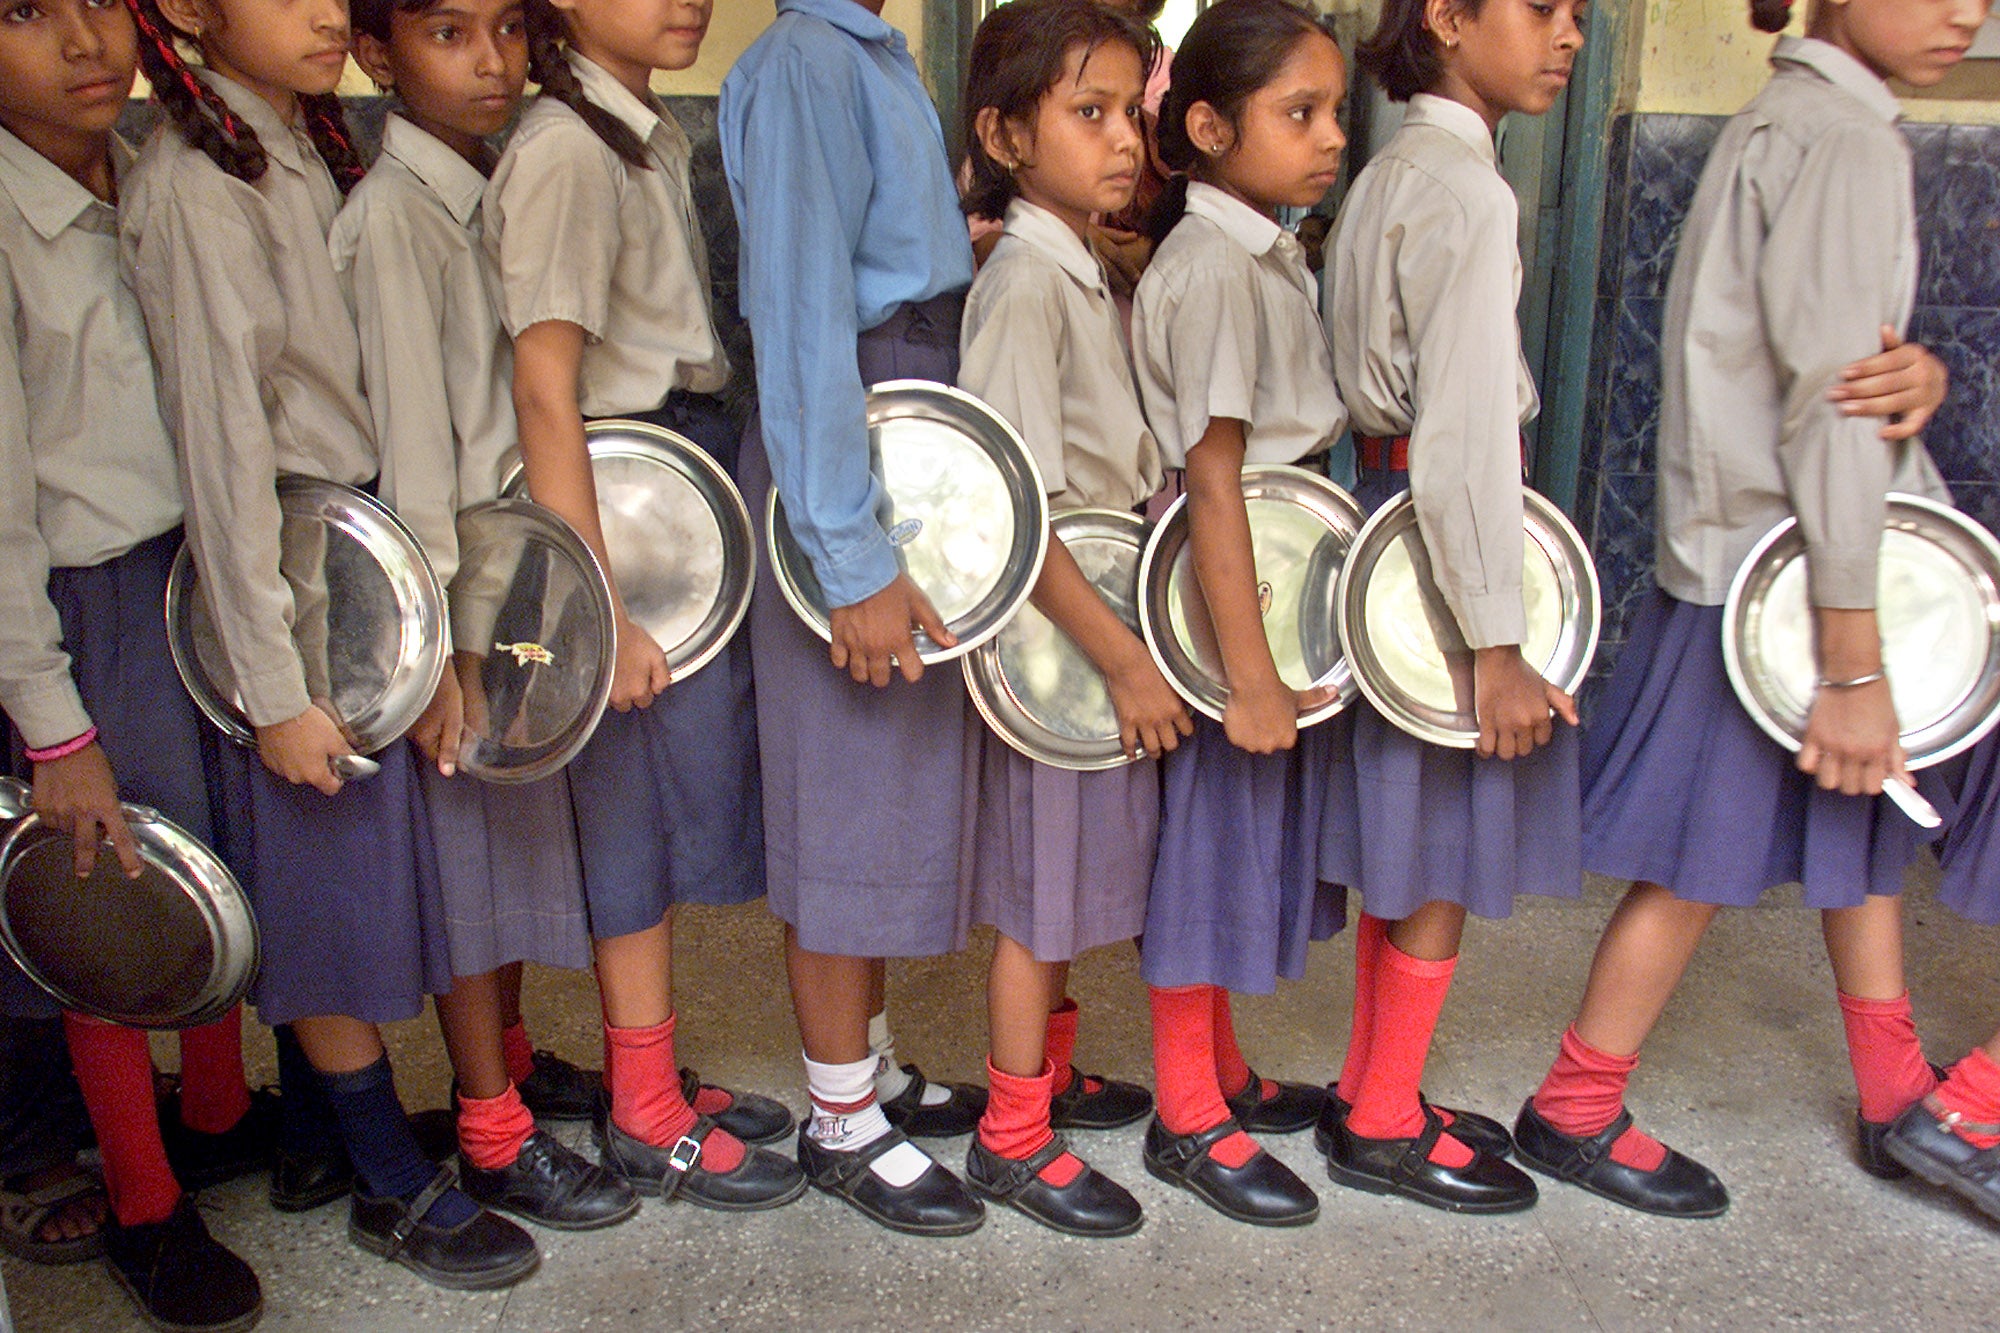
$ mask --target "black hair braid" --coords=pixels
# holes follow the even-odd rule
[[[1793,6],[1792,0],[1751,0],[1751,19],[1753,26],[1762,31],[1772,33],[1782,33],[1790,24]]]
[[[156,0],[126,0],[140,34],[140,61],[156,98],[184,140],[210,157],[227,174],[251,184],[261,180],[269,164],[266,151],[253,128],[243,122],[211,88],[201,81],[177,48],[179,34],[159,11]]]
[[[530,74],[545,96],[552,96],[575,112],[624,163],[637,169],[650,170],[652,165],[642,142],[624,122],[589,100],[562,50],[568,34],[562,15],[546,0],[527,0],[524,10],[529,48]]]
[[[349,192],[363,178],[366,169],[354,144],[341,101],[335,93],[301,98],[301,108],[308,132],[316,149],[343,195]]]

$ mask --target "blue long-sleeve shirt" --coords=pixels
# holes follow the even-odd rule
[[[898,307],[969,286],[973,262],[937,115],[900,32],[853,0],[779,0],[776,22],[739,58],[720,91],[719,128],[724,163],[740,230],[740,299],[754,339],[763,440],[792,531],[832,606],[851,605],[886,587],[899,573],[895,553],[876,518],[881,489],[870,471],[864,397],[856,356],[857,335],[887,319]]]

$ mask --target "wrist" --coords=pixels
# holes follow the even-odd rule
[[[97,728],[93,725],[79,735],[57,745],[44,748],[26,748],[25,757],[34,763],[46,763],[68,758],[81,752],[97,742],[99,734]]]

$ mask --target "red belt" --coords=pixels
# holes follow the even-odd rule
[[[1355,439],[1359,466],[1370,471],[1409,471],[1410,436],[1405,434],[1393,437],[1357,435]]]

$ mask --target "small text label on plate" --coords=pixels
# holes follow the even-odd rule
[[[524,668],[531,663],[552,666],[556,663],[554,655],[541,644],[529,640],[513,643],[495,643],[494,648],[497,653],[507,653],[513,656],[518,667]]]

